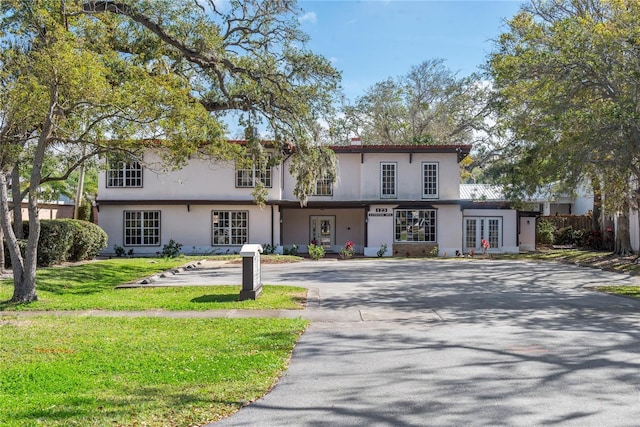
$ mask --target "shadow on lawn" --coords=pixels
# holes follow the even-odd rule
[[[223,294],[205,295],[191,299],[190,302],[197,303],[212,303],[233,302],[238,301],[240,295],[236,293],[234,294]]]

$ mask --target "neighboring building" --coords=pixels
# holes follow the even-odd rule
[[[331,147],[337,155],[339,172],[335,183],[318,180],[315,195],[310,196],[304,208],[293,195],[294,179],[288,172],[288,160],[264,172],[258,168],[245,170],[200,159],[191,159],[186,167],[172,172],[158,173],[145,168],[137,161],[113,165],[100,176],[97,204],[100,216],[100,225],[109,235],[107,253],[114,251],[115,245],[138,254],[156,254],[171,238],[182,244],[184,253],[238,252],[244,243],[270,244],[281,249],[297,245],[299,252],[306,252],[308,243],[315,242],[336,253],[348,241],[354,241],[358,253],[374,257],[383,245],[388,246],[386,255],[419,256],[430,254],[436,247],[440,255],[453,256],[457,253],[480,252],[480,239],[488,239],[492,252],[518,252],[518,212],[509,208],[507,204],[461,199],[459,162],[470,152],[470,145],[422,146],[397,146],[361,145],[356,142],[352,145]],[[263,209],[256,205],[251,194],[257,180],[263,181],[268,191],[267,205]],[[159,161],[152,153],[146,153],[144,163],[151,164]]]

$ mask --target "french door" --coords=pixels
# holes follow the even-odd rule
[[[310,241],[315,243],[317,245],[321,246],[326,250],[331,250],[333,245],[335,245],[335,216],[311,216],[310,233]]]
[[[466,217],[464,223],[464,246],[463,250],[466,254],[472,249],[476,252],[482,252],[482,248],[481,241],[484,239],[488,241],[490,245],[490,249],[500,249],[502,241],[502,217]]]

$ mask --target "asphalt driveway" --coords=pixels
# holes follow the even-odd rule
[[[527,425],[636,426],[640,424],[640,301],[600,294],[588,288],[595,285],[637,283],[634,277],[562,264],[483,260],[458,260],[430,261],[411,259],[368,260],[304,262],[297,264],[263,266],[263,283],[301,285],[311,288],[312,301],[303,314],[313,322],[297,345],[288,370],[270,393],[213,426],[398,426]],[[211,269],[202,280],[230,283],[239,273],[239,267]]]

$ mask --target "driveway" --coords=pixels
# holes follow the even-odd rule
[[[596,285],[637,283],[634,277],[562,264],[483,260],[457,260],[375,259],[368,260],[304,262],[297,264],[263,266],[263,282],[269,284],[289,284],[309,287],[317,298],[302,315],[314,320],[295,348],[290,366],[272,392],[230,417],[211,426],[408,426],[527,425],[638,426],[640,418],[640,301],[600,294],[588,288]],[[238,267],[216,269],[206,280],[232,281],[240,271]]]

